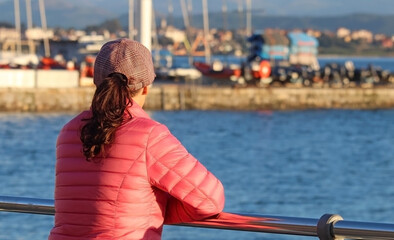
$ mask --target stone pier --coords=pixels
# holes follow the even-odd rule
[[[394,88],[280,88],[239,88],[198,86],[162,84],[152,86],[144,109],[151,110],[238,110],[242,111],[249,110],[290,110],[313,109],[383,109],[394,108]],[[79,111],[89,108],[95,87],[76,87],[74,88],[0,88],[0,111],[5,112],[60,112]]]

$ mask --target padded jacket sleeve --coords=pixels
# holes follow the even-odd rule
[[[200,220],[220,213],[224,207],[224,191],[222,183],[185,149],[181,143],[173,136],[165,126],[160,124],[154,127],[149,138],[147,148],[147,166],[149,179],[152,185],[166,192],[170,195],[167,205],[164,224],[173,224],[183,222],[189,222],[195,220]]]

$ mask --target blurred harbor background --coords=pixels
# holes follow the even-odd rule
[[[10,71],[17,69],[30,69],[37,70],[37,78],[43,77],[44,87],[91,86],[91,80],[95,55],[105,41],[121,37],[137,39],[142,37],[142,29],[150,29],[148,47],[152,50],[157,78],[174,82],[189,81],[212,86],[223,85],[238,87],[331,87],[355,87],[392,86],[394,82],[392,69],[379,65],[380,60],[371,59],[361,65],[354,62],[353,57],[380,57],[392,59],[394,55],[392,23],[394,13],[386,9],[391,4],[386,0],[372,6],[368,1],[357,2],[349,0],[334,14],[335,3],[330,7],[320,1],[311,5],[308,14],[302,15],[306,11],[296,7],[291,11],[282,8],[282,14],[278,13],[279,9],[270,3],[248,0],[225,0],[212,2],[184,0],[176,1],[152,1],[151,23],[140,22],[141,10],[140,1],[118,1],[116,6],[89,1],[82,2],[70,1],[66,3],[56,0],[19,1],[1,0],[0,4],[2,16],[0,20],[0,87],[23,87],[32,85],[23,83],[30,77],[22,75],[26,72]],[[66,70],[74,74],[58,71],[50,76],[40,70]],[[90,11],[95,12],[94,18],[85,13]],[[339,61],[332,56],[345,58]],[[344,11],[347,6],[352,10]],[[65,83],[66,79],[74,83]],[[115,9],[122,12],[115,13]]]
[[[202,0],[158,1],[153,1],[152,48],[157,77],[146,106],[152,118],[165,124],[182,141],[189,151],[221,179],[225,186],[227,199],[225,211],[229,212],[317,218],[326,213],[338,213],[347,220],[394,223],[394,204],[390,200],[394,198],[394,147],[394,87],[393,9],[391,0],[370,1],[366,0],[327,1],[297,1],[298,7],[287,0],[269,1],[209,1],[205,13]],[[45,198],[53,199],[56,137],[62,126],[78,112],[89,107],[94,88],[91,75],[95,54],[104,42],[119,37],[137,37],[138,33],[131,23],[131,16],[138,13],[137,1],[72,0],[68,1],[52,0],[0,0],[0,156],[0,195]],[[0,212],[0,240],[46,239],[54,217]],[[165,226],[163,239],[251,239],[306,239],[302,237],[181,227]],[[208,27],[204,26],[204,16],[208,18]],[[301,41],[294,41],[294,36],[300,36]]]

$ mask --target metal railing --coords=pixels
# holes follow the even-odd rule
[[[188,223],[178,224],[182,226],[210,228],[233,230],[270,233],[308,236],[317,237],[322,240],[337,239],[394,239],[394,224],[366,222],[347,221],[343,220],[341,216],[334,214],[324,214],[320,219],[290,217],[257,215],[252,215],[229,213],[224,212],[213,218]],[[45,199],[0,196],[0,211],[36,214],[55,215],[54,204],[54,200]]]

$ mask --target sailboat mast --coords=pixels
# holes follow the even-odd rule
[[[26,0],[26,8],[27,24],[27,29],[31,29],[33,27],[32,22],[32,15],[31,4],[31,0]]]
[[[19,0],[14,0],[14,4],[15,22],[15,28],[18,34],[17,43],[17,54],[21,54],[22,50],[21,41],[21,26],[20,15],[20,11]]]
[[[225,32],[228,28],[227,13],[227,5],[226,0],[222,0],[222,4],[223,20],[223,29]]]
[[[251,7],[252,3],[250,2],[253,0],[246,0],[247,8],[247,17],[246,21],[247,19],[246,28],[246,33],[248,37],[251,36],[252,32],[252,24]]]
[[[129,20],[128,18],[129,22],[128,24],[129,32],[129,39],[133,40],[134,38],[134,0],[129,0]]]
[[[190,26],[189,18],[188,13],[188,12],[185,0],[180,0],[181,7],[182,11],[183,18],[186,30],[187,31],[189,30]]]
[[[243,0],[238,0],[238,7],[239,23],[239,29],[243,29],[244,27],[243,11]]]
[[[152,0],[140,0],[140,30],[139,28],[140,36],[140,41],[144,46],[150,50],[151,50],[152,41],[151,38],[152,32],[151,34],[152,28]]]
[[[188,0],[187,3],[187,10],[189,18],[189,25],[192,26],[192,11],[193,7],[192,9],[192,4],[191,0]]]
[[[211,62],[211,55],[210,48],[208,43],[209,29],[209,24],[208,11],[207,0],[202,0],[203,14],[204,35],[204,43],[206,63],[210,64]]]
[[[154,60],[154,65],[156,68],[160,66],[160,56],[159,43],[157,31],[156,18],[156,14],[153,6],[152,11],[152,32],[153,36],[152,38],[153,42],[152,47],[152,51],[153,49],[157,50],[153,52],[152,53]]]
[[[32,15],[31,0],[26,0],[26,8],[27,26],[27,30],[32,29],[33,27],[32,19]],[[35,52],[34,48],[35,49],[33,40],[30,38],[28,38],[28,41],[30,54],[34,54]]]
[[[43,35],[44,45],[45,55],[46,57],[50,57],[50,49],[48,36],[47,31],[47,26],[45,10],[45,5],[44,0],[39,0],[39,5],[41,21],[42,28],[44,36]]]
[[[193,61],[190,51],[191,50],[190,43],[190,21],[189,21],[190,19],[189,14],[188,7],[185,0],[180,0],[183,17],[185,28],[185,33],[186,33],[184,41],[185,45],[188,55],[189,64],[191,65]]]
[[[169,0],[168,5],[168,16],[169,14],[168,25],[170,26],[174,26],[173,17],[173,10],[174,12],[173,4],[172,0]]]

